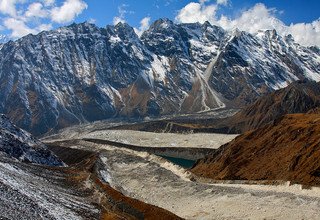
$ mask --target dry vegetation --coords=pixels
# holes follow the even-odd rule
[[[220,148],[215,154],[202,159],[193,167],[192,172],[200,176],[216,179],[251,180],[286,180],[309,185],[320,185],[320,114],[295,114],[293,115],[287,115],[262,128],[245,133],[237,137],[236,139]]]

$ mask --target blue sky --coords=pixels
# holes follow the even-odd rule
[[[314,0],[228,0],[135,0],[38,0],[34,1],[28,0],[0,0],[0,34],[15,39],[23,36],[29,33],[35,34],[43,30],[48,30],[52,29],[75,22],[81,22],[88,21],[93,22],[102,27],[108,24],[114,24],[120,21],[125,22],[136,28],[137,33],[141,33],[143,30],[147,29],[151,22],[159,18],[167,17],[178,23],[195,22],[203,22],[208,19],[212,24],[221,26],[226,29],[231,29],[238,28],[251,33],[255,33],[260,29],[276,29],[281,35],[292,34],[299,43],[307,45],[320,45],[320,0]]]
[[[148,16],[153,20],[163,17],[174,19],[178,10],[179,10],[192,1],[184,0],[104,0],[87,0],[88,8],[83,14],[75,20],[79,22],[92,18],[96,19],[98,26],[104,26],[107,24],[112,24],[113,18],[118,15],[118,8],[122,5],[126,5],[125,10],[129,11],[125,16],[128,23],[133,26],[138,26],[141,19]],[[280,12],[284,12],[281,14],[279,13],[278,16],[283,22],[289,25],[290,23],[311,22],[319,18],[320,16],[320,0],[259,0],[261,1],[253,0],[232,0],[227,6],[221,7],[219,14],[226,14],[232,17],[237,16],[241,11],[246,10],[252,7],[257,3],[263,3],[269,8],[275,8]],[[207,3],[215,3],[214,0]]]

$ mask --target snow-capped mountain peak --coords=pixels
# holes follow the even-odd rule
[[[36,35],[29,35],[18,40],[4,44],[0,52],[0,86],[3,91],[0,95],[0,110],[21,127],[36,134],[40,134],[52,130],[78,123],[116,117],[139,117],[202,111],[234,105],[240,106],[251,102],[262,94],[284,87],[293,81],[305,78],[320,81],[320,55],[318,47],[304,47],[296,43],[291,36],[282,37],[272,30],[262,31],[255,35],[237,30],[229,32],[209,23],[177,24],[167,19],[158,19],[139,38],[132,27],[124,23],[120,23],[101,28],[89,23],[74,24],[51,31],[46,31]]]

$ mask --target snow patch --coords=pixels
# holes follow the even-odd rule
[[[155,80],[158,81],[164,81],[166,77],[167,69],[169,66],[168,58],[164,56],[161,56],[153,55],[153,60],[151,64],[151,70],[154,74],[155,72]]]
[[[119,37],[120,36],[112,36],[109,38],[109,42],[113,44],[116,44],[122,41],[121,40]]]

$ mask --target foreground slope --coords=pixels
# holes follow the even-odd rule
[[[60,149],[59,152],[66,156],[64,161],[69,164],[69,167],[62,167],[54,168],[38,166],[31,164],[27,164],[13,160],[1,154],[0,155],[0,218],[9,219],[116,219],[156,219],[180,219],[180,218],[163,209],[153,206],[125,196],[112,188],[106,183],[99,179],[99,156],[89,151],[85,151],[68,149]]]
[[[103,181],[101,177],[101,159],[99,153],[86,150],[76,150],[64,148],[52,148],[50,149],[38,140],[34,138],[28,133],[13,125],[4,115],[0,115],[0,219],[118,219],[154,219],[155,216],[161,219],[180,219],[180,218],[163,209],[139,201],[125,196],[111,187],[108,183]]]
[[[51,31],[46,31],[36,35],[28,35],[16,41],[4,44],[0,51],[0,90],[0,112],[7,114],[18,126],[35,134],[42,134],[46,132],[82,122],[93,121],[114,117],[134,117],[155,116],[180,113],[200,112],[227,106],[241,106],[251,102],[261,95],[286,86],[291,82],[301,79],[320,80],[319,49],[315,47],[304,47],[294,42],[291,36],[282,37],[274,31],[263,31],[256,35],[238,31],[228,32],[207,22],[203,24],[176,24],[167,19],[158,19],[139,38],[129,25],[120,23],[115,26],[101,28],[89,23],[74,24]]]
[[[319,160],[320,152],[320,114],[293,114],[284,116],[270,124],[258,129],[244,133],[231,142],[219,148],[216,153],[198,161],[192,169],[192,172],[199,176],[216,179],[249,180],[286,180],[309,185],[320,185],[320,164]]]
[[[23,163],[9,158],[0,153],[0,188],[1,192],[0,197],[0,218],[9,219],[83,219],[87,218],[96,219],[100,217],[100,210],[93,197],[94,191],[83,186],[79,181],[86,174],[81,169],[59,168],[54,168],[44,167]],[[74,181],[78,178],[78,181]]]

